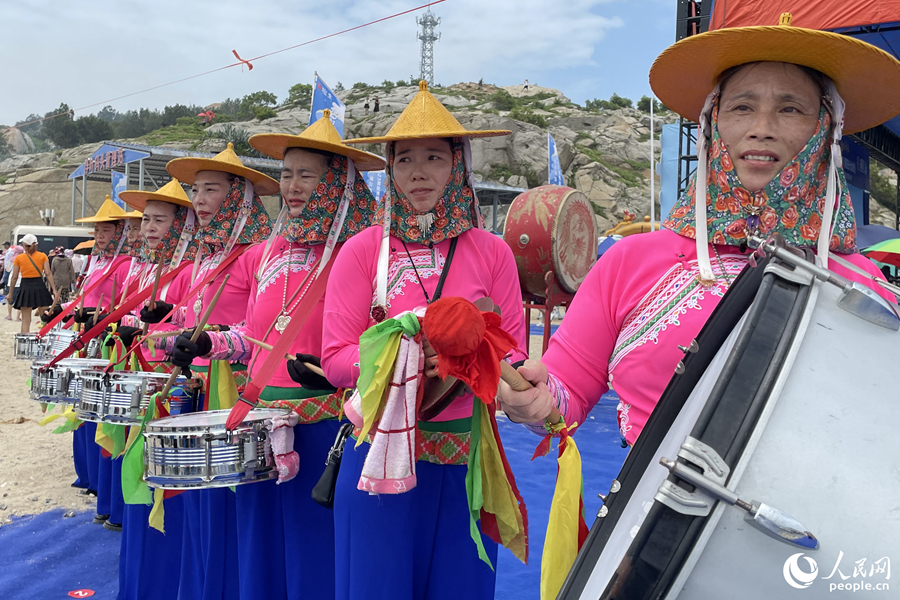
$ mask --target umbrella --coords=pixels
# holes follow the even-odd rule
[[[873,246],[878,243],[891,239],[900,238],[900,232],[895,229],[881,225],[872,224],[866,225],[858,225],[856,243],[859,248],[867,248]]]
[[[93,248],[94,244],[94,240],[88,240],[78,244],[74,249],[74,252],[80,254],[90,254]]]
[[[869,259],[898,267],[900,267],[900,239],[891,239],[874,245],[862,251]]]

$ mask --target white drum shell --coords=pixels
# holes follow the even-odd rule
[[[40,360],[46,358],[49,353],[49,346],[46,340],[39,338],[37,333],[16,333],[14,336],[14,355],[16,359],[23,360]]]
[[[50,356],[57,356],[70,346],[71,343],[78,337],[78,333],[69,329],[61,329],[57,330],[53,330],[45,336],[48,343]]]
[[[41,402],[59,404],[73,404],[80,394],[81,388],[78,375],[85,370],[102,369],[109,363],[104,360],[80,359],[64,359],[49,369],[43,370],[50,360],[35,361],[31,367],[31,398]]]
[[[139,424],[152,396],[162,391],[169,377],[168,373],[162,373],[135,371],[113,371],[109,373],[101,371],[85,371],[79,375],[81,392],[75,404],[76,415],[80,420],[100,423]],[[172,413],[178,413],[188,409],[191,402],[189,380],[183,376],[179,376],[172,388],[169,399]],[[109,361],[101,361],[105,366]]]
[[[144,429],[146,470],[145,479],[153,487],[168,489],[215,488],[267,480],[277,477],[272,453],[268,443],[268,422],[274,417],[289,414],[285,409],[253,409],[247,416],[244,422],[233,432],[226,431],[225,424],[230,410],[209,411],[169,417],[149,422]]]

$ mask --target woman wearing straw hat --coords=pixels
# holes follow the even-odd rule
[[[736,277],[748,263],[747,239],[780,234],[791,245],[815,250],[819,261],[846,278],[871,284],[871,280],[828,260],[829,249],[864,272],[877,276],[874,266],[857,252],[855,219],[841,164],[839,141],[843,132],[855,132],[877,125],[898,113],[900,89],[900,63],[876,47],[840,35],[784,25],[727,29],[697,35],[676,43],[658,57],[650,72],[651,85],[661,101],[683,116],[700,122],[697,175],[683,197],[676,203],[660,231],[625,239],[604,255],[584,281],[542,361],[528,361],[518,370],[537,387],[517,393],[501,383],[500,398],[508,417],[543,432],[542,422],[555,404],[569,423],[582,421],[612,381],[619,396],[618,421],[623,445],[633,445],[684,354],[678,345],[689,346]]]
[[[164,509],[165,533],[151,528],[148,523],[152,509],[133,493],[140,483],[142,469],[130,472],[123,464],[122,475],[125,507],[119,565],[119,600],[142,599],[165,599],[177,597],[183,538],[183,498],[179,495],[166,500]],[[161,278],[181,268],[171,281],[160,284],[156,300],[178,302],[189,289],[189,277],[180,275],[190,272],[190,267],[196,255],[196,221],[190,200],[176,178],[156,191],[127,191],[120,194],[121,199],[132,208],[142,212],[141,232],[144,243],[127,284],[134,292],[154,285],[157,267],[162,269]],[[126,347],[130,347],[139,331],[137,317],[125,317],[115,333]],[[164,353],[157,350],[148,356],[151,366],[158,371],[169,370]],[[152,330],[172,328],[169,323],[153,325]]]
[[[340,424],[341,395],[327,380],[304,366],[304,361],[318,365],[322,350],[322,318],[324,295],[307,295],[308,284],[337,254],[345,241],[369,226],[378,205],[357,171],[384,169],[382,158],[344,145],[327,112],[300,135],[262,134],[253,136],[249,142],[256,150],[283,162],[280,183],[284,205],[268,242],[255,254],[254,279],[244,324],[226,331],[203,332],[197,343],[205,358],[247,361],[250,379],[264,386],[259,403],[267,407],[288,407],[294,412],[283,420],[287,426],[275,429],[286,439],[272,445],[282,447],[282,454],[275,453],[279,471],[278,482],[268,481],[236,487],[240,598],[334,598],[334,522],[332,512],[314,502],[310,493],[322,472],[322,461],[334,441]],[[282,358],[270,380],[256,381],[271,353],[248,342],[247,337],[275,345],[307,303],[315,306],[287,351],[301,359],[286,363]],[[239,401],[231,415],[241,420],[250,407]]]
[[[386,143],[388,181],[379,223],[348,241],[337,259],[326,294],[322,366],[330,383],[352,389],[360,375],[360,337],[369,327],[412,309],[422,310],[438,297],[460,296],[473,301],[488,296],[501,308],[502,327],[524,348],[525,335],[518,278],[512,252],[502,241],[481,228],[481,215],[474,192],[470,138],[508,135],[509,131],[467,131],[420,82],[420,90],[384,137],[351,140],[347,143]],[[466,484],[474,402],[481,402],[469,392],[456,399],[432,421],[418,423],[416,433],[415,487],[403,493],[391,491],[377,495],[358,489],[370,446],[366,441],[347,440],[335,492],[336,599],[367,598],[494,598],[497,544],[482,533],[468,506]],[[433,359],[428,359],[426,377],[436,376]],[[404,384],[418,386],[419,377]]]
[[[244,166],[229,143],[227,149],[210,159],[193,157],[174,159],[167,164],[167,171],[178,180],[191,185],[193,206],[199,222],[197,234],[198,252],[190,278],[192,287],[183,300],[187,307],[173,316],[173,321],[188,328],[185,334],[166,344],[174,365],[200,372],[206,381],[205,410],[231,408],[218,395],[219,381],[243,387],[245,365],[198,358],[197,347],[190,341],[191,329],[205,312],[210,300],[227,275],[228,281],[207,322],[232,326],[244,320],[253,282],[255,260],[251,248],[271,235],[271,223],[259,196],[278,193],[278,182],[264,174]],[[207,489],[184,492],[184,538],[179,596],[187,598],[236,598],[238,593],[234,493],[228,489]],[[152,322],[161,320],[175,307],[158,301],[156,311],[142,311],[142,320]]]

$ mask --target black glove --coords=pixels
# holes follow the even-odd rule
[[[321,361],[318,357],[307,354],[297,354],[297,360],[287,360],[287,371],[292,380],[307,389],[312,390],[334,392],[338,389],[328,382],[326,378],[314,372],[304,365],[304,362],[321,368]]]
[[[140,320],[145,323],[150,323],[154,324],[159,323],[170,313],[174,306],[174,305],[159,301],[155,301],[155,307],[152,311],[146,306],[142,307],[140,314]]]
[[[142,329],[128,326],[118,326],[116,332],[123,345],[128,349],[133,343],[136,335],[140,333]],[[108,335],[112,332],[112,326],[110,326],[105,329],[105,334]],[[107,342],[107,346],[114,346],[115,340],[111,339]]]
[[[97,309],[94,307],[84,307],[81,309],[76,309],[74,312],[74,318],[75,322],[83,324],[85,323],[92,322],[94,313]],[[101,320],[102,314],[98,318],[98,322]]]
[[[190,341],[194,330],[186,330],[175,339],[174,350],[171,357],[171,363],[184,369],[188,369],[195,358],[204,356],[211,351],[212,345],[209,335],[205,332],[201,332],[195,342]]]
[[[52,320],[62,312],[61,306],[56,305],[40,314],[41,322],[47,323]]]

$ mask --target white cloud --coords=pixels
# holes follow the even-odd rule
[[[0,55],[5,61],[0,97],[0,123],[11,123],[33,112],[45,113],[64,101],[78,108],[233,63],[232,48],[247,59],[417,6],[416,0],[339,0],[329,3],[274,0],[169,0],[114,2],[69,2],[62,0],[30,1],[1,3],[0,14],[5,33],[0,40]],[[435,47],[435,78],[444,84],[481,79],[506,85],[529,78],[534,82],[551,73],[591,69],[596,65],[595,50],[609,31],[623,26],[623,19],[614,14],[629,3],[612,4],[607,0],[449,0],[432,8],[442,21],[438,29],[442,37]],[[419,73],[419,48],[415,18],[421,11],[257,61],[252,72],[235,68],[111,103],[118,111],[178,103],[206,104],[264,89],[284,98],[291,84],[311,81],[315,70],[330,84],[405,79]]]

